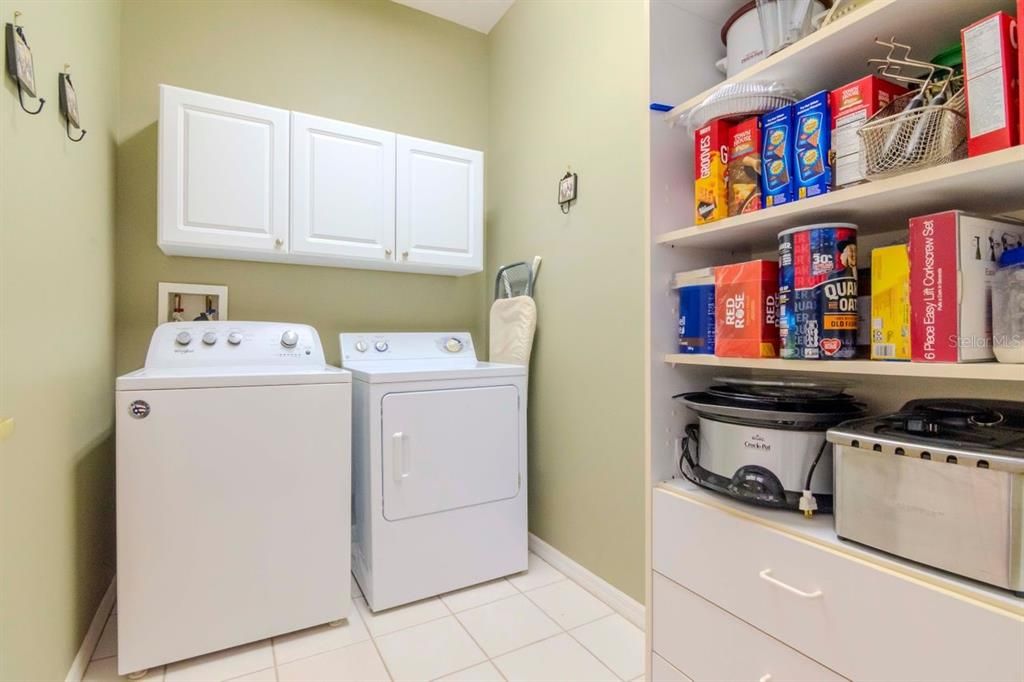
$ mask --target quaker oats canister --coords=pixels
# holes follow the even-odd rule
[[[780,355],[786,359],[847,359],[855,357],[857,336],[857,226],[850,223],[823,223],[790,228],[779,233],[779,299]]]

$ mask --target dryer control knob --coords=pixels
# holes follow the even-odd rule
[[[463,344],[461,340],[455,337],[450,337],[445,343],[445,348],[448,352],[455,353],[459,352],[463,349]]]
[[[386,341],[376,341],[374,348],[379,352],[384,352],[388,350],[389,346]]]
[[[364,341],[358,341],[355,345],[355,350],[361,353],[367,352],[368,348],[368,344]]]
[[[202,338],[202,342],[206,345],[210,346],[214,345],[217,341],[217,336],[215,332],[210,331],[205,333]]]
[[[227,338],[228,343],[232,345],[239,345],[242,341],[243,338],[241,333],[234,331],[235,332],[230,332]]]
[[[281,345],[286,348],[293,348],[297,345],[299,338],[298,334],[292,330],[286,330],[281,337]]]
[[[185,346],[190,345],[192,338],[190,333],[186,331],[180,331],[176,336],[175,340],[178,345]]]

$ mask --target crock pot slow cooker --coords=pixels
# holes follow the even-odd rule
[[[708,390],[674,396],[698,415],[698,424],[687,425],[680,465],[681,473],[696,484],[741,500],[765,506],[810,512],[816,510],[831,512],[833,487],[832,446],[825,439],[826,430],[840,423],[864,415],[864,407],[838,385],[790,379],[786,381],[718,378]]]

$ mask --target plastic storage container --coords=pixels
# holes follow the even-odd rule
[[[1006,250],[999,259],[999,267],[993,279],[991,295],[992,302],[993,348],[997,361],[1004,363],[1024,363],[1024,246]]]

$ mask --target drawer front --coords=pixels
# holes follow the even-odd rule
[[[844,679],[831,671],[655,572],[653,579],[653,649],[670,663],[686,673],[695,682],[757,682],[761,680],[800,682],[821,682]]]
[[[660,655],[652,654],[651,678],[651,682],[694,682],[692,680],[666,661]]]
[[[666,576],[843,675],[856,680],[1003,681],[1024,679],[1024,619],[977,603],[803,541],[789,535],[711,507],[659,490],[654,494],[653,533],[653,568]]]

